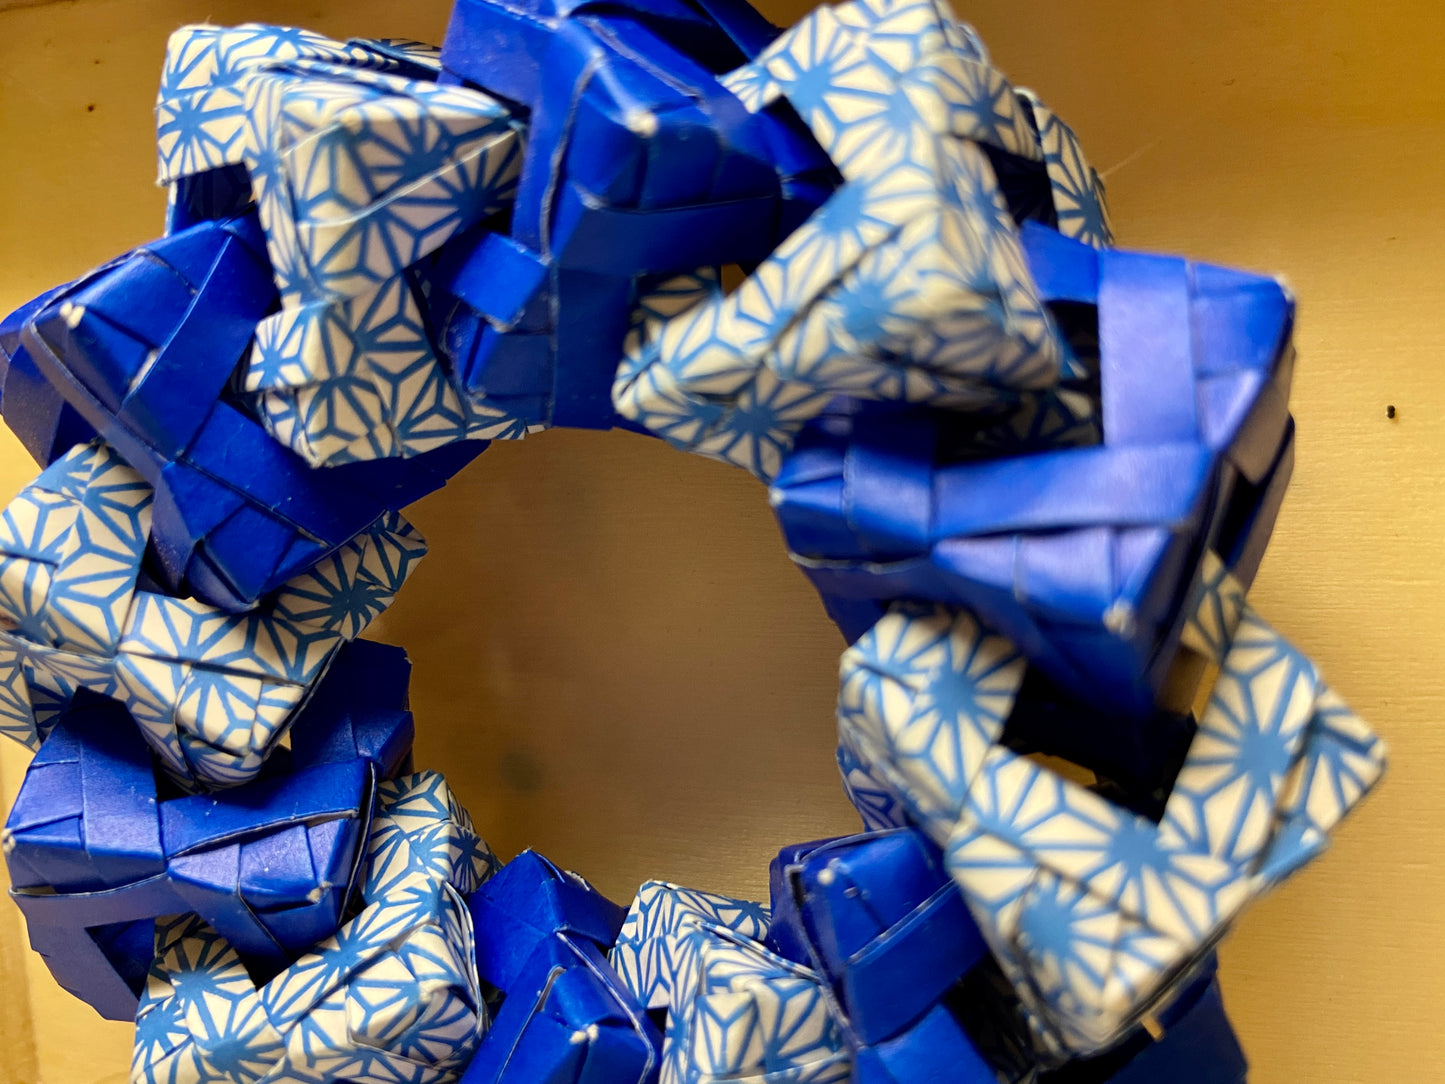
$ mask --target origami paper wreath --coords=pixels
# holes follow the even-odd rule
[[[629,991],[648,1009],[669,1009],[660,1084],[700,1084],[739,1078],[768,1083],[798,1079],[834,1082],[848,1078],[850,1063],[824,1002],[819,978],[811,969],[778,956],[759,943],[768,928],[767,910],[757,905],[655,882],[641,887],[611,957]]]
[[[1243,1084],[1246,1063],[1224,1015],[1212,950],[1244,905],[1308,861],[1384,772],[1384,746],[1245,600],[1292,472],[1292,299],[1275,279],[1114,248],[1100,184],[1073,132],[1033,94],[1012,86],[942,0],[848,0],[778,32],[740,0],[458,0],[444,44],[332,40],[295,28],[186,26],[170,38],[156,108],[159,179],[170,191],[165,235],[37,298],[0,322],[0,412],[44,470],[0,515],[0,729],[36,752],[2,835],[15,898],[53,975],[107,1017],[136,1016],[135,1083],[648,1084],[970,1081],[1016,1084]],[[395,596],[426,547],[398,513],[500,439],[554,426],[625,427],[745,468],[766,482],[788,545],[844,634],[837,762],[865,832],[783,847],[772,864],[768,905],[648,881],[626,911],[532,851],[498,864],[439,774],[412,771],[405,655],[356,638]]]

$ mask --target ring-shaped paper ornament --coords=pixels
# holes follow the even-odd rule
[[[1073,132],[1031,92],[1013,88],[942,0],[849,0],[779,33],[739,0],[458,0],[444,46],[330,39],[278,26],[186,27],[171,37],[156,107],[160,178],[171,192],[166,236],[38,298],[0,323],[0,408],[45,470],[0,517],[0,729],[39,751],[5,830],[14,891],[56,976],[107,1014],[138,1007],[136,1082],[316,1080],[563,1084],[1040,1079],[1145,1080],[1189,1069],[1232,1084],[1244,1071],[1213,980],[1212,948],[1242,906],[1312,857],[1383,772],[1383,746],[1244,600],[1291,469],[1290,297],[1273,279],[1114,250],[1101,187]],[[782,848],[766,906],[650,881],[627,913],[530,851],[500,869],[436,774],[410,770],[404,660],[354,637],[390,602],[425,547],[397,513],[497,440],[553,426],[630,426],[765,478],[791,548],[848,638],[839,705],[839,769],[867,832]],[[1199,718],[1158,704],[1188,658],[1220,668]],[[1024,755],[1055,753],[1098,775],[1090,788]]]

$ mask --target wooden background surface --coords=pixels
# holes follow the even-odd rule
[[[1253,600],[1392,743],[1393,773],[1323,860],[1247,914],[1222,949],[1226,998],[1260,1083],[1445,1080],[1441,833],[1445,825],[1445,696],[1440,659],[1445,644],[1442,311],[1445,307],[1445,81],[1439,60],[1445,16],[1439,3],[981,0],[960,6],[1016,82],[1036,88],[1078,131],[1107,180],[1120,244],[1283,273],[1299,296],[1298,469]],[[412,509],[432,553],[373,636],[405,645],[413,657],[419,764],[444,769],[496,850],[507,855],[530,843],[625,900],[647,875],[732,893],[763,894],[767,857],[780,843],[853,829],[830,762],[838,638],[783,550],[761,488],[742,473],[630,435],[557,432],[489,451],[449,488]],[[150,111],[166,33],[187,20],[295,22],[334,35],[441,37],[448,0],[76,0],[22,4],[0,9],[0,306],[5,310],[160,231]],[[63,996],[24,945],[17,912],[0,905],[0,1081],[76,1084],[124,1081],[130,1033]],[[0,433],[0,492],[16,492],[35,470],[8,433]],[[7,805],[25,765],[19,749],[0,749],[0,794]],[[763,7],[779,23],[798,17],[807,5],[779,0]]]

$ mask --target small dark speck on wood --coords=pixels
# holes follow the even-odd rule
[[[89,103],[86,107],[86,112],[94,112],[97,107],[95,103]]]
[[[1396,407],[1392,404],[1387,405],[1386,412],[1387,418],[1394,420],[1397,414]]]
[[[514,747],[503,752],[498,764],[499,774],[504,785],[515,791],[522,793],[531,793],[539,790],[545,780],[542,766],[532,754],[526,750]]]

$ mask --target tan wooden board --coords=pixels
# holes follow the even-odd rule
[[[1445,827],[1445,589],[1445,365],[1445,185],[1445,9],[1434,3],[989,0],[962,6],[1015,82],[1036,88],[1078,131],[1108,183],[1119,243],[1283,273],[1300,299],[1295,407],[1300,433],[1295,481],[1252,598],[1392,744],[1393,773],[1324,859],[1248,914],[1222,949],[1226,998],[1260,1083],[1445,1080],[1445,946],[1440,837]],[[530,843],[624,899],[648,875],[728,892],[763,894],[767,856],[780,843],[852,830],[830,761],[837,638],[801,576],[787,562],[761,487],[737,471],[628,435],[564,432],[497,447],[411,516],[431,542],[431,554],[374,635],[407,646],[414,660],[419,763],[444,769],[488,838],[504,854]],[[162,200],[155,188],[150,109],[166,32],[185,21],[290,21],[336,35],[401,35],[439,41],[446,0],[77,0],[0,12],[0,307],[8,308],[160,231]],[[130,1035],[62,995],[22,942],[17,912],[0,907],[0,1080],[77,1084],[124,1080]],[[8,433],[0,437],[0,492],[13,494],[35,471]],[[0,750],[0,793],[13,797],[24,758],[11,746]],[[764,8],[777,22],[800,16],[805,4],[774,2]]]

